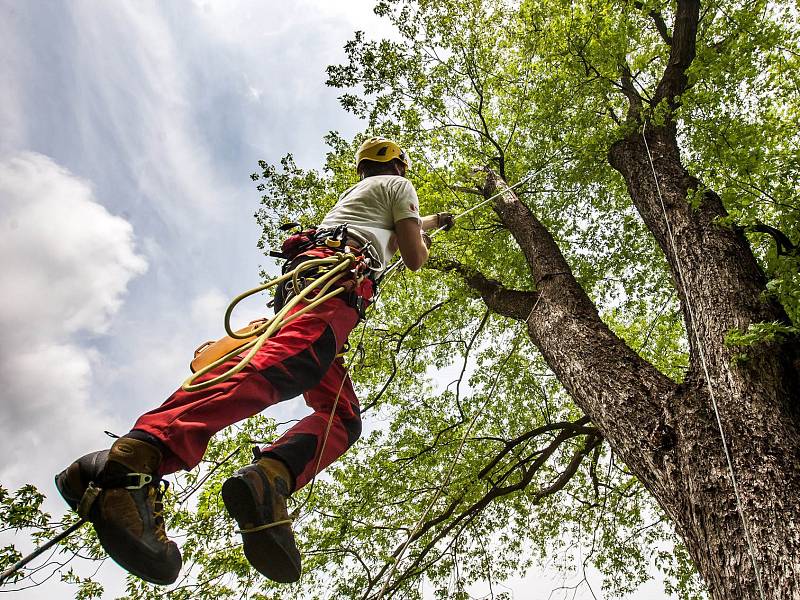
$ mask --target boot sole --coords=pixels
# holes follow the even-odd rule
[[[274,581],[281,583],[292,583],[298,581],[301,573],[292,557],[277,540],[273,528],[251,533],[242,533],[244,554],[251,565],[261,574]],[[237,522],[241,528],[261,523],[258,504],[247,480],[234,476],[224,481],[221,492],[223,501],[228,512]]]
[[[141,570],[142,564],[137,566],[127,562],[123,557],[131,552],[131,544],[126,542],[125,537],[112,529],[106,530],[100,525],[94,524],[99,542],[108,555],[122,568],[133,575],[145,581],[158,585],[170,585],[177,580],[180,570],[173,573],[165,573],[161,575],[154,574],[154,571],[162,570],[166,562],[164,557],[155,557],[152,561],[152,571],[148,566]]]
[[[66,482],[66,470],[64,470],[55,476],[54,481],[57,490],[66,503],[68,504],[73,511],[77,511],[78,505],[80,499],[75,499],[72,490],[67,489]]]

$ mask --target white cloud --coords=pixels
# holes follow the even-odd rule
[[[4,337],[13,336],[12,341],[45,342],[78,332],[103,333],[107,327],[109,318],[118,310],[129,281],[146,270],[147,264],[133,249],[133,230],[128,222],[111,214],[94,200],[92,190],[88,183],[77,178],[45,156],[32,153],[21,153],[0,164],[0,206],[2,210],[0,253],[5,258],[0,273],[0,288],[6,291],[0,298],[0,323]]]
[[[226,296],[218,289],[210,289],[193,299],[191,303],[190,313],[194,322],[199,323],[221,322],[221,318],[227,306],[228,300]]]
[[[0,455],[4,456],[0,477],[7,486],[31,481],[42,486],[75,455],[88,451],[93,440],[103,444],[102,430],[115,427],[115,420],[94,410],[88,401],[93,369],[101,355],[82,339],[105,333],[113,316],[120,309],[129,281],[146,271],[147,263],[134,250],[134,234],[129,222],[112,215],[96,201],[89,183],[79,179],[44,155],[25,152],[0,163],[0,255],[4,256],[0,278],[0,376],[3,392],[3,418],[0,422]],[[54,439],[58,439],[58,454],[49,450]]]

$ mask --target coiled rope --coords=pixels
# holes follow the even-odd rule
[[[240,340],[253,339],[239,346],[200,369],[185,380],[181,387],[186,392],[202,390],[225,381],[245,368],[267,340],[285,325],[346,290],[342,286],[331,290],[335,283],[349,270],[356,259],[355,254],[339,252],[330,257],[309,260],[301,263],[291,271],[264,284],[242,293],[232,300],[225,313],[224,324],[226,332],[231,338]],[[239,332],[233,331],[230,322],[233,311],[244,299],[291,280],[295,294],[275,315],[254,328]],[[210,379],[196,383],[198,379],[249,349],[248,353],[244,356],[232,367],[223,373]],[[324,269],[323,274],[304,286],[300,280],[303,273],[316,268]],[[301,303],[308,304],[294,313],[288,314]],[[313,300],[308,298],[312,293],[316,293]]]

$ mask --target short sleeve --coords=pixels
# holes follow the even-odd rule
[[[417,194],[411,182],[407,179],[401,177],[394,178],[389,187],[389,196],[392,213],[393,223],[408,218],[415,218],[421,224],[421,219],[419,213],[419,203]]]

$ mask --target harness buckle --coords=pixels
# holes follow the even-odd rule
[[[152,475],[143,473],[128,473],[126,477],[136,478],[136,483],[124,487],[125,489],[132,490],[137,490],[142,488],[151,483],[152,483],[153,479]]]

